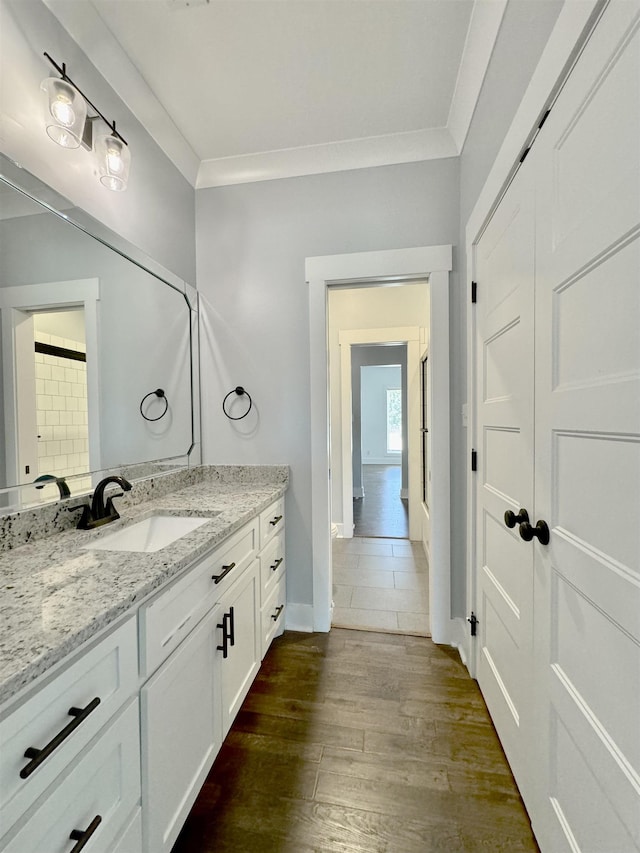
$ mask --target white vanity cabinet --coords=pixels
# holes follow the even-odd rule
[[[3,717],[0,723],[0,852],[41,853],[45,850],[72,851],[74,846],[71,833],[85,833],[92,828],[92,850],[109,851],[116,849],[117,838],[139,806],[140,788],[139,718],[137,698],[138,678],[136,617],[132,616],[122,625],[84,652]]]
[[[261,664],[269,643],[284,627],[285,587],[284,546],[284,498],[279,499],[150,597],[117,626],[41,678],[28,694],[0,709],[0,853],[73,853],[85,848],[92,853],[169,853]]]

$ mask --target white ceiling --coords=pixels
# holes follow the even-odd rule
[[[196,186],[209,186],[457,155],[462,148],[507,0],[210,0],[45,0],[49,7],[181,171]]]

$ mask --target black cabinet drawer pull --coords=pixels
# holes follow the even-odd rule
[[[34,747],[30,747],[25,750],[24,757],[32,760],[21,770],[19,775],[23,779],[28,778],[62,743],[97,707],[101,701],[99,697],[95,697],[84,709],[73,707],[69,709],[68,713],[74,717],[45,747],[41,749]]]
[[[278,558],[270,567],[272,571],[276,571],[277,569],[283,561],[283,558]]]
[[[276,609],[274,615],[273,613],[271,617],[273,621],[277,621],[279,618],[284,608],[284,605],[279,605]]]
[[[212,578],[217,585],[236,565],[235,561],[229,564],[222,566],[223,571],[218,575],[213,575]]]
[[[70,834],[69,838],[77,842],[69,853],[80,853],[92,836],[98,827],[102,820],[101,815],[96,815],[89,825],[85,830],[73,830]]]
[[[270,525],[275,527],[282,519],[284,517],[281,515],[276,515],[269,523],[270,523]]]

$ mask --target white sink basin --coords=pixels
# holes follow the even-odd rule
[[[154,552],[161,549],[208,522],[212,518],[170,516],[166,515],[154,515],[115,532],[101,537],[94,542],[83,547],[89,550],[102,550],[136,552]]]

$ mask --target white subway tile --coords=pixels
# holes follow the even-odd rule
[[[60,416],[58,411],[46,411],[46,424],[55,426],[59,425],[59,418]]]

